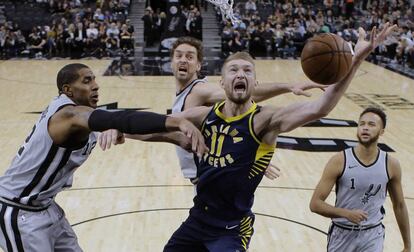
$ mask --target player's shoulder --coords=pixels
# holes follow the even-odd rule
[[[331,162],[338,164],[343,164],[345,161],[345,151],[340,151],[342,152],[338,152],[331,156],[330,161]]]
[[[326,166],[326,171],[336,176],[336,177],[340,177],[342,173],[343,174],[345,167],[344,168],[345,162],[345,156],[344,151],[342,151],[337,153],[336,153],[330,157],[330,158]]]
[[[397,158],[394,157],[388,153],[387,154],[387,167],[390,178],[391,178],[395,175],[393,174],[399,174],[401,173],[401,169],[400,164]]]
[[[67,104],[54,113],[53,118],[68,119],[74,118],[74,117],[78,116],[83,113],[92,111],[93,109],[89,107],[72,104]]]

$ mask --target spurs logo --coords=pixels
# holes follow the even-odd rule
[[[365,193],[363,197],[362,196],[361,200],[363,204],[367,204],[369,200],[372,196],[374,196],[378,193],[381,188],[381,184],[378,185],[374,191],[373,190],[374,188],[374,184],[370,184],[369,188],[368,189]]]

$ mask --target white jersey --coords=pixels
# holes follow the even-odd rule
[[[179,161],[181,169],[185,178],[193,178],[197,177],[197,169],[195,161],[195,157],[194,154],[190,153],[182,148],[176,145],[176,151]],[[206,83],[206,78],[202,79],[196,79],[189,84],[186,88],[176,95],[176,98],[172,108],[172,113],[178,113],[183,111],[185,103],[187,97],[190,93],[195,85],[199,83]]]
[[[54,144],[48,132],[48,124],[49,120],[58,110],[67,105],[75,103],[65,95],[63,94],[53,100],[41,115],[30,134],[27,138],[3,176],[0,177],[0,197],[4,200],[30,206],[40,207],[49,205],[57,193],[72,185],[73,175],[74,171],[85,161],[96,144],[96,135],[92,132],[83,147],[79,149],[73,149],[60,147]]]
[[[387,185],[389,178],[387,167],[387,153],[381,150],[379,150],[377,158],[371,165],[365,166],[356,156],[353,148],[349,148],[344,151],[345,157],[344,168],[342,176],[337,180],[336,189],[336,201],[335,206],[340,208],[351,209],[360,209],[368,213],[368,219],[359,224],[363,226],[368,226],[375,225],[381,222],[385,214],[385,211],[383,207],[386,197],[387,189]],[[356,225],[345,218],[334,218],[333,222],[338,224],[349,225]]]

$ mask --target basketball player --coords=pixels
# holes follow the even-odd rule
[[[145,134],[170,130],[180,130],[186,135],[192,138],[193,150],[202,154],[205,149],[202,134],[188,121],[148,112],[144,113],[128,111],[108,112],[101,110],[94,110],[98,102],[98,93],[99,87],[92,72],[85,64],[70,64],[63,67],[57,75],[57,86],[60,93],[43,112],[4,175],[0,177],[0,245],[3,250],[9,252],[23,252],[82,251],[78,244],[76,236],[65,217],[64,212],[54,200],[56,194],[66,188],[71,186],[74,172],[88,157],[96,144],[96,134],[92,131],[100,131],[115,128],[122,132],[137,134]]]
[[[394,211],[404,244],[404,252],[411,251],[410,230],[408,213],[403,194],[401,182],[401,169],[398,161],[377,147],[379,137],[383,134],[386,124],[386,116],[384,112],[376,108],[367,108],[360,115],[357,134],[358,142],[357,146],[336,154],[328,161],[321,179],[315,190],[310,203],[311,211],[333,219],[328,236],[328,250],[337,252],[346,251],[376,252],[383,251],[383,243],[385,234],[384,227],[381,222],[385,214],[384,205],[388,189],[393,205]],[[335,207],[325,202],[325,201],[335,183],[336,185],[336,196]]]
[[[285,107],[276,108],[267,106],[259,107],[253,101],[251,96],[257,83],[255,73],[254,61],[247,52],[236,53],[227,58],[223,66],[221,84],[226,94],[226,100],[213,106],[193,108],[176,115],[186,117],[202,130],[207,145],[210,151],[200,159],[197,174],[199,180],[197,184],[197,193],[194,199],[194,205],[190,210],[189,216],[172,236],[164,248],[165,252],[186,251],[190,252],[200,251],[223,252],[247,251],[253,232],[254,215],[251,210],[254,198],[254,193],[274,152],[276,138],[281,133],[290,131],[304,124],[327,115],[335,106],[346,90],[360,65],[369,54],[387,37],[389,33],[397,27],[386,24],[381,32],[376,37],[376,28],[374,27],[369,41],[365,41],[365,31],[360,27],[358,44],[356,44],[350,72],[339,82],[328,87],[322,96],[318,100],[291,104]]]
[[[172,46],[171,55],[171,67],[175,78],[176,92],[176,98],[172,108],[172,113],[178,113],[190,108],[198,106],[210,106],[225,99],[225,94],[222,88],[215,84],[209,82],[204,78],[199,78],[203,57],[203,51],[202,42],[192,37],[179,37]],[[316,88],[326,88],[326,86],[314,83],[295,84],[269,83],[258,86],[253,93],[253,100],[259,102],[284,93],[291,92],[297,95],[311,96],[305,90]],[[197,171],[194,155],[177,145],[176,150],[182,172],[185,178],[189,178],[192,183],[196,183],[197,179],[196,177]],[[126,136],[129,138],[148,141],[166,141],[181,145],[185,144],[179,134],[174,132],[165,134],[156,134],[144,136]],[[116,139],[118,136],[116,132],[102,134],[99,139],[100,145],[103,149],[109,148],[111,144],[117,144]],[[273,179],[279,176],[279,169],[270,165],[265,174],[268,178]]]

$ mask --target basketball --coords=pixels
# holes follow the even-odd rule
[[[352,57],[351,46],[343,39],[339,36],[331,33],[325,33],[323,34],[317,35],[308,40],[305,45],[301,54],[301,63],[303,71],[309,79],[317,83],[324,84],[332,84],[342,80],[349,71],[352,61]]]

